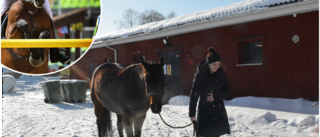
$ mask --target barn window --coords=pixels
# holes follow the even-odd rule
[[[262,65],[263,61],[263,51],[262,53],[263,47],[263,43],[260,41],[257,41],[253,42],[239,42],[238,59],[238,66],[245,65]]]

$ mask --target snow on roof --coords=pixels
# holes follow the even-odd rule
[[[309,0],[247,0],[225,6],[213,9],[198,12],[182,16],[180,16],[170,19],[157,22],[150,23],[134,27],[117,31],[96,36],[95,42],[107,40],[112,39],[126,38],[135,35],[142,34],[146,34],[162,30],[176,27],[197,22],[209,21],[210,20],[232,16],[239,14],[241,14],[260,10],[279,5],[286,4],[294,2],[303,1],[311,1]]]

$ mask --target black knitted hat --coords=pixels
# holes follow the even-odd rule
[[[206,61],[207,64],[213,63],[217,61],[221,61],[220,56],[219,54],[215,52],[215,50],[211,47],[209,47],[208,50],[209,53],[207,54]]]

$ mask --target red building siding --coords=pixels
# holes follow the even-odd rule
[[[91,76],[90,72],[94,71],[92,70],[90,70],[90,66],[95,67],[93,66],[97,66],[103,63],[108,61],[108,57],[110,59],[114,59],[114,55],[113,51],[109,50],[106,48],[101,48],[97,49],[92,49],[88,50],[86,54],[79,60],[70,67],[70,76],[73,80],[74,79],[90,80]]]
[[[162,42],[162,38],[111,46],[117,49],[118,53],[118,62],[126,66],[134,63],[133,56],[137,54],[141,55],[145,55],[147,61],[157,61],[159,52],[167,50],[181,50],[183,94],[189,95],[191,88],[193,79],[198,63],[205,59],[207,52],[207,48],[211,46],[221,55],[222,61],[222,67],[226,72],[230,83],[231,93],[232,93],[230,98],[242,96],[278,97],[285,98],[304,98],[312,100],[318,100],[319,78],[319,36],[318,32],[319,28],[319,24],[318,19],[319,13],[317,11],[308,13],[298,14],[295,18],[291,15],[287,16],[257,21],[228,26],[189,33],[173,36],[169,36],[170,47],[166,48]],[[245,66],[237,66],[238,62],[238,57],[239,43],[257,40],[262,41],[263,48],[263,61],[262,65]],[[92,49],[81,60],[97,62],[101,62],[102,58],[109,56],[113,57],[113,52],[105,50],[105,53],[100,55],[95,53],[101,53],[100,49]],[[292,35],[298,35],[300,40],[297,44],[292,41]],[[90,58],[94,57],[95,59],[87,59],[88,55]],[[77,65],[70,67],[72,68],[77,67]],[[78,63],[83,64],[80,60]]]

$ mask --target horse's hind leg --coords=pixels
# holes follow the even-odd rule
[[[133,132],[132,121],[130,121],[130,119],[126,117],[122,117],[123,119],[123,125],[124,125],[127,136],[128,137],[134,137]]]
[[[25,19],[19,19],[17,22],[17,28],[23,32],[25,36],[26,39],[31,39],[32,37],[31,32],[29,30],[29,25]]]
[[[120,137],[124,137],[123,132],[123,127],[122,120],[122,116],[121,115],[117,115],[117,126],[119,134]]]
[[[104,108],[102,104],[95,104],[94,110],[95,112],[95,116],[96,114],[97,120],[98,134],[99,137],[112,136],[111,129],[112,128],[111,117],[110,111],[105,108]]]
[[[134,123],[134,127],[135,137],[141,137],[141,131],[143,123],[146,117],[146,114],[142,115],[142,116],[135,119]]]

